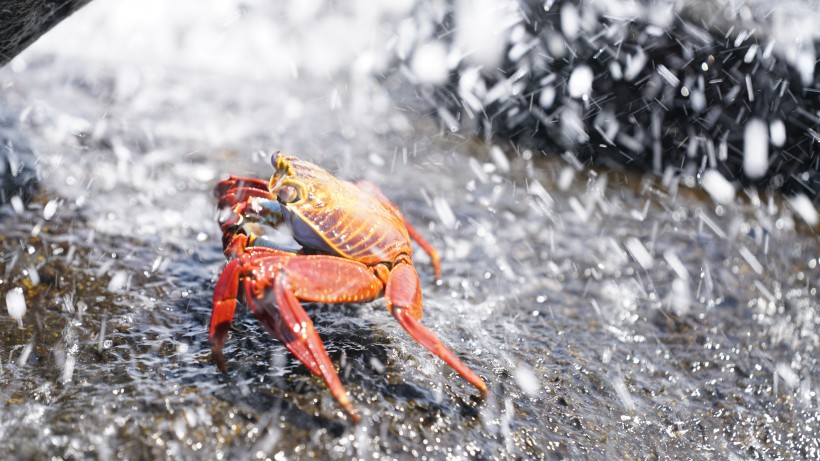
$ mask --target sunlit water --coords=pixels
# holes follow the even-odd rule
[[[818,286],[820,249],[817,236],[781,197],[743,190],[732,204],[720,206],[680,180],[583,169],[524,150],[507,152],[439,129],[438,124],[390,100],[383,89],[362,79],[305,77],[271,83],[226,73],[194,73],[184,67],[119,66],[40,52],[27,58],[26,65],[0,70],[3,110],[13,114],[39,154],[42,191],[31,203],[0,220],[0,300],[19,314],[19,292],[26,302],[22,325],[4,309],[0,327],[0,447],[6,458],[350,459],[357,458],[485,459],[592,458],[817,458],[818,454]],[[321,383],[241,309],[225,348],[229,372],[223,376],[210,360],[207,332],[214,281],[223,265],[212,186],[227,174],[269,175],[269,153],[277,149],[300,155],[346,177],[377,182],[443,254],[444,280],[437,286],[423,253],[416,256],[425,294],[425,322],[489,383],[490,395],[482,401],[471,387],[411,340],[387,313],[382,301],[359,305],[308,305],[308,310],[364,421],[353,426]]]

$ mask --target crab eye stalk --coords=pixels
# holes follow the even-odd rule
[[[288,185],[283,185],[279,190],[277,197],[278,201],[283,204],[292,203],[299,200],[299,195],[297,190],[295,187]]]

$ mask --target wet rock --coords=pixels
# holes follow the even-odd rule
[[[817,234],[805,229],[778,195],[738,188],[732,205],[718,205],[674,180],[570,165],[526,151],[508,161],[490,146],[443,131],[427,118],[419,122],[366,85],[301,77],[279,82],[238,78],[221,62],[205,73],[171,62],[158,73],[154,61],[102,64],[97,57],[81,64],[62,55],[66,35],[20,70],[2,69],[6,98],[20,102],[14,114],[37,152],[44,191],[12,219],[0,219],[0,449],[10,459],[352,459],[432,459],[817,458],[818,288]],[[444,255],[444,276],[437,286],[425,261],[418,260],[425,300],[424,321],[491,385],[485,400],[405,334],[380,302],[352,306],[306,305],[349,392],[364,416],[362,425],[349,424],[327,389],[255,320],[248,308],[239,308],[226,348],[227,375],[211,362],[208,329],[215,280],[224,263],[211,191],[215,182],[231,173],[262,177],[270,172],[268,149],[301,153],[348,178],[365,178],[379,184]],[[242,0],[240,14],[214,13],[222,26],[231,17],[240,29],[271,31],[276,26],[252,14],[254,1]],[[119,27],[98,19],[123,10],[128,2],[96,2],[86,9],[106,7],[80,27]],[[150,18],[170,56],[181,57],[179,28],[165,28]],[[23,330],[2,304],[10,289],[26,297]],[[191,24],[190,11],[162,2],[162,13],[175,12],[175,24]],[[211,59],[220,53],[214,42],[196,52]],[[583,71],[576,82],[581,97],[588,91]],[[134,1],[126,17],[153,3]],[[277,43],[260,34],[265,53]]]
[[[35,0],[7,0],[0,8],[0,56],[0,67],[7,62],[32,43],[39,37],[75,11],[91,0],[67,0],[57,1]]]
[[[473,48],[458,41],[458,35],[439,32],[474,27],[458,2],[435,18],[422,11],[416,19],[440,36],[452,56],[464,56],[455,64],[450,63],[449,80],[436,86],[414,76],[410,64],[406,73],[416,82],[422,104],[432,108],[451,131],[474,132],[512,145],[534,148],[549,154],[569,155],[581,161],[662,174],[671,171],[695,178],[712,168],[731,182],[803,194],[820,201],[820,176],[818,119],[820,78],[815,61],[820,41],[807,37],[786,43],[760,32],[760,28],[722,23],[724,29],[712,28],[680,6],[637,2],[522,1],[519,10],[496,7],[497,40],[504,42],[503,52],[492,65],[475,62]],[[427,38],[420,36],[417,46],[423,46]]]

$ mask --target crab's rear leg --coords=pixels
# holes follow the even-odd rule
[[[446,346],[441,341],[435,334],[420,323],[422,315],[422,295],[418,276],[412,265],[405,263],[400,263],[390,273],[385,292],[385,297],[388,308],[406,331],[419,343],[431,352],[440,358],[485,395],[488,391],[486,384]]]
[[[264,271],[273,274],[273,291],[275,304],[256,297],[249,302],[258,317],[272,335],[278,339],[314,373],[322,377],[334,397],[356,423],[360,420],[311,320],[302,307],[300,300],[327,303],[355,302],[375,299],[383,289],[383,284],[365,264],[332,256],[316,255],[309,256],[293,255],[285,259],[279,259]],[[259,264],[268,264],[261,260]]]

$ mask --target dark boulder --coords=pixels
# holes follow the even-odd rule
[[[6,63],[50,29],[91,0],[60,0],[56,1],[38,0],[5,0],[0,7],[0,67]]]

